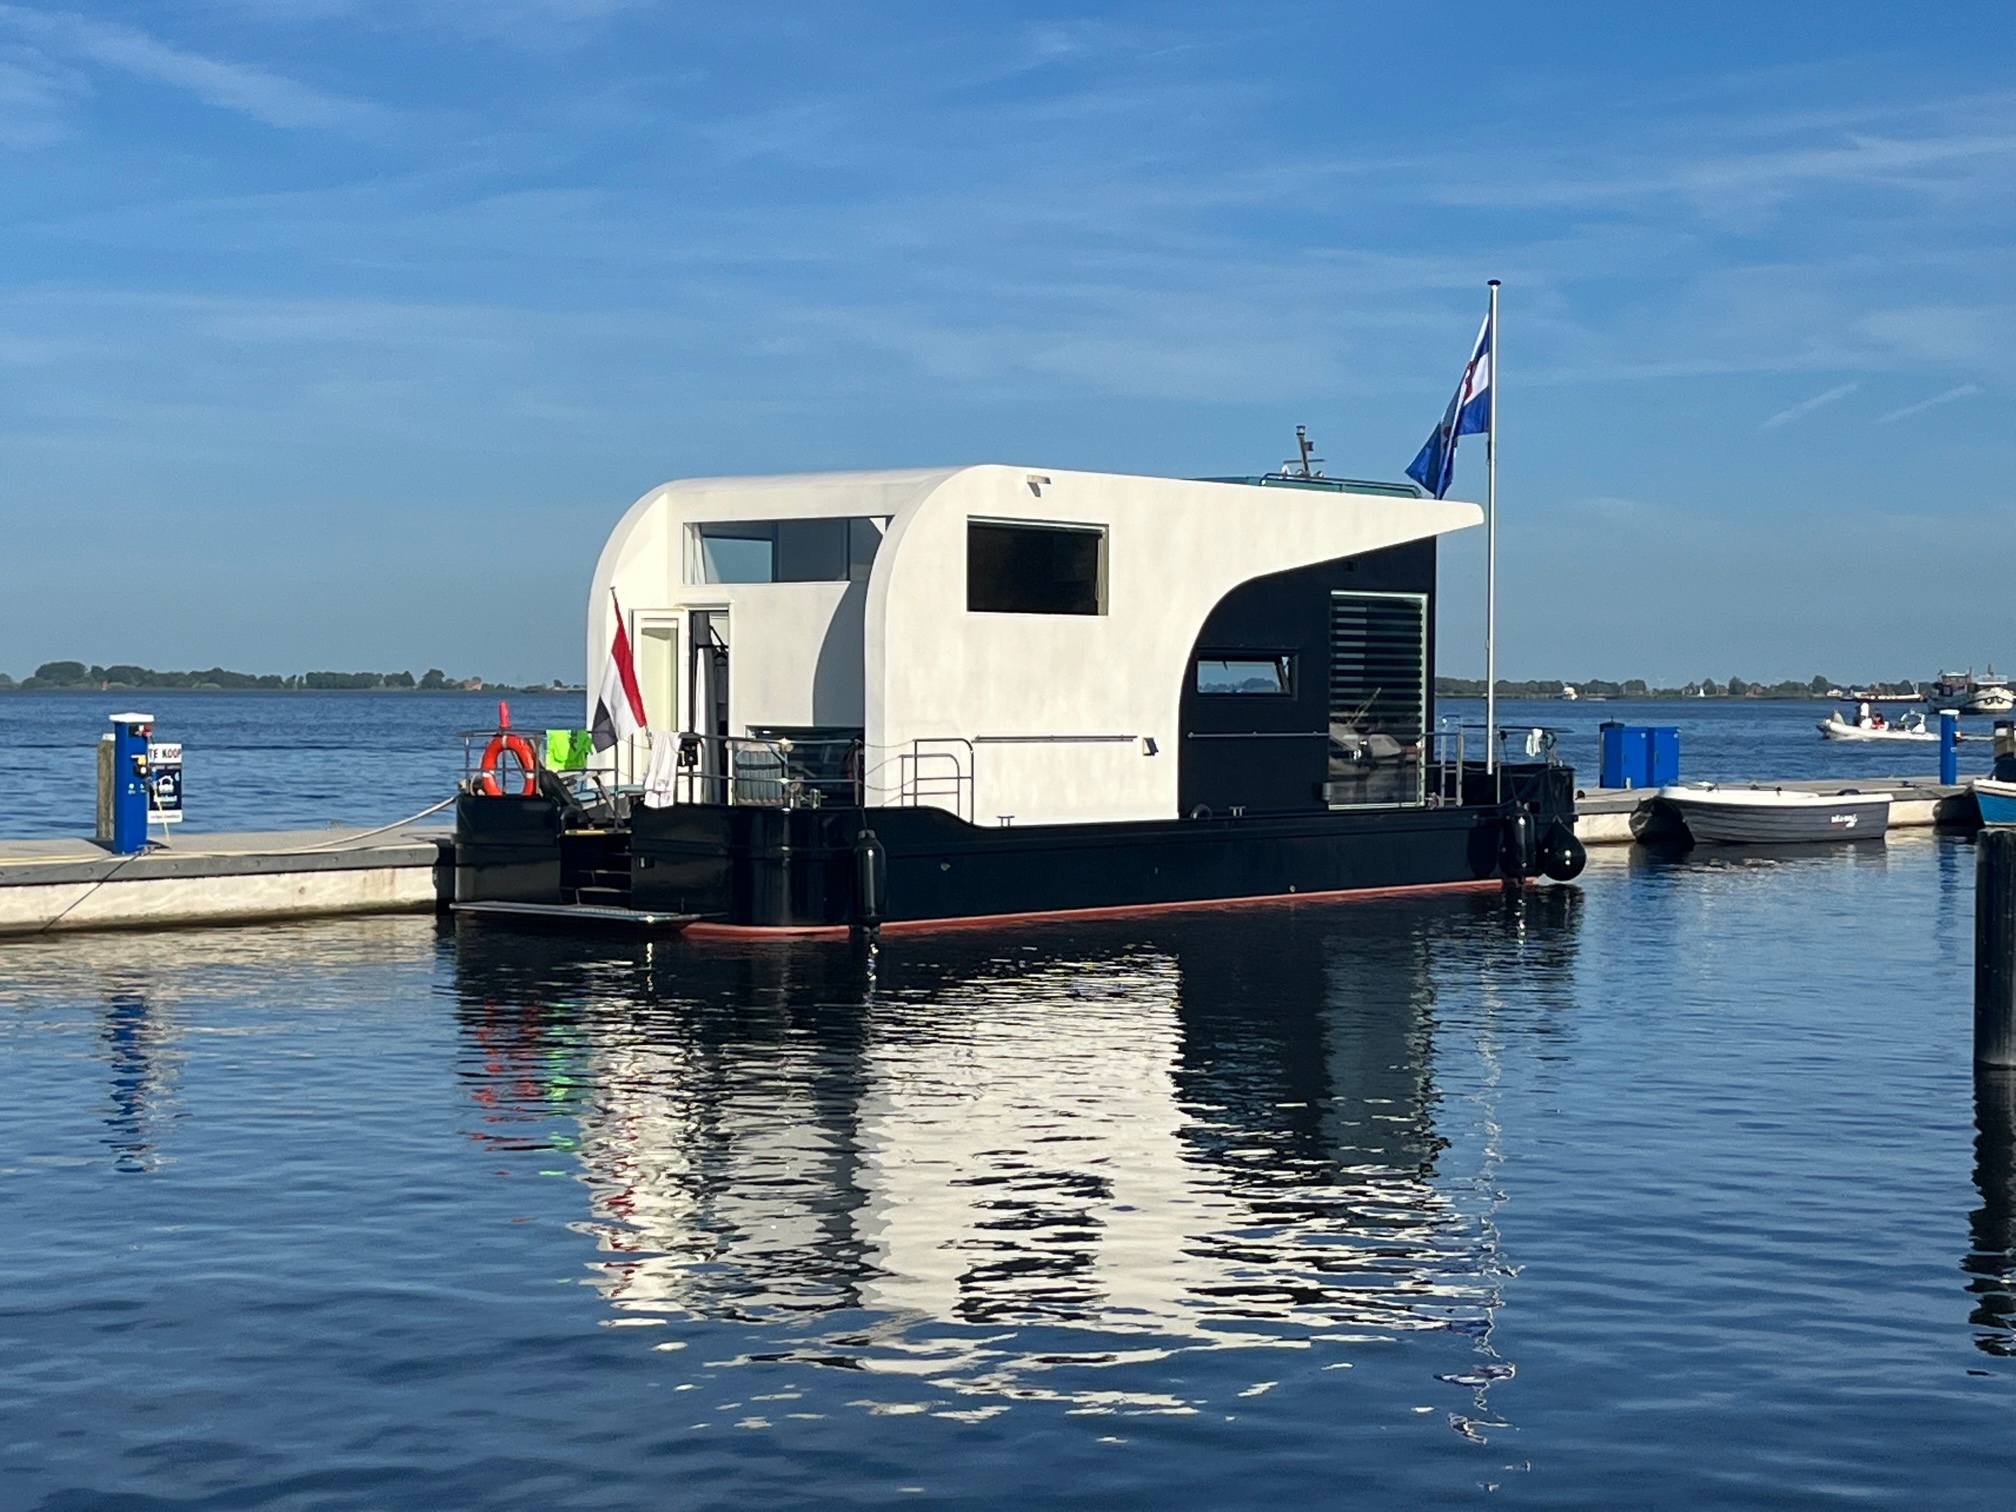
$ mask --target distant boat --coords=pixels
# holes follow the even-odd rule
[[[1924,698],[1936,707],[1955,708],[1963,715],[1990,716],[2016,712],[2016,690],[2012,690],[2009,679],[1995,674],[1991,664],[1985,674],[1977,677],[1971,670],[1958,674],[1942,671]]]
[[[1577,701],[1580,696],[1577,689],[1574,685],[1568,685],[1564,684],[1562,690],[1557,696],[1560,701]]]
[[[2016,711],[2016,690],[2012,690],[2008,679],[1994,675],[1991,666],[1988,673],[1975,681],[1972,695],[1961,705],[1960,712],[1967,715],[1999,715]]]
[[[1967,673],[1955,674],[1942,670],[1925,693],[1925,700],[1929,703],[1955,706],[1971,695],[1973,684],[1971,670]]]
[[[1751,788],[1724,788],[1709,784],[1662,787],[1655,796],[1677,812],[1694,840],[1724,843],[1762,843],[1773,844],[1881,840],[1887,828],[1892,795],[1849,792],[1834,794]]]
[[[1837,708],[1815,726],[1826,739],[1845,741],[1906,741],[1929,742],[1938,739],[1937,733],[1929,728],[1924,715],[1915,711],[1901,716],[1896,721],[1888,721],[1879,713],[1873,713],[1864,702],[1853,721],[1844,717]]]

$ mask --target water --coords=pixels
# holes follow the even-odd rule
[[[575,1507],[1519,1505],[1539,1507],[2003,1504],[2015,1460],[2008,1120],[1977,1151],[1968,1012],[1971,852],[1963,841],[1900,834],[1885,847],[1689,864],[1601,851],[1581,883],[1508,905],[1491,895],[1369,900],[893,938],[872,965],[827,944],[595,944],[397,918],[11,944],[0,956],[0,1506],[37,1509]]]
[[[14,691],[0,694],[0,791],[8,795],[0,836],[77,836],[94,832],[96,744],[112,713],[137,710],[157,716],[157,738],[185,744],[185,817],[180,832],[261,830],[391,822],[451,795],[463,772],[462,730],[495,727],[499,695],[480,693],[206,693],[177,691],[107,694]],[[581,694],[506,694],[515,726],[531,730],[579,726],[584,719]]]
[[[110,714],[134,706],[158,716],[160,737],[185,743],[185,832],[389,823],[449,795],[464,769],[461,730],[495,725],[497,697],[491,694],[251,694],[170,692],[130,694],[0,693],[0,791],[8,795],[0,836],[87,835],[94,824],[95,743]],[[1937,745],[1900,746],[1825,742],[1813,727],[1829,707],[1821,703],[1737,701],[1571,703],[1509,700],[1501,704],[1501,724],[1516,729],[1542,724],[1560,729],[1559,753],[1589,786],[1597,780],[1597,726],[1606,719],[1679,726],[1683,775],[1687,780],[1927,775],[1937,770]],[[515,726],[532,730],[578,726],[584,718],[581,695],[508,695]],[[1986,739],[1962,745],[1962,774],[1987,770],[1991,759]],[[1482,700],[1440,700],[1439,711],[1482,724]],[[1976,720],[1968,733],[1985,735],[1989,721]]]
[[[1580,785],[1593,787],[1598,777],[1599,726],[1606,721],[1675,727],[1679,730],[1682,779],[1688,781],[1743,781],[1759,779],[1860,779],[1887,776],[1932,777],[1938,770],[1938,743],[1829,742],[1815,728],[1832,708],[1853,715],[1852,702],[1743,700],[1648,700],[1576,701],[1501,700],[1500,727],[1511,730],[1507,752],[1519,760],[1524,730],[1538,724],[1558,730],[1557,756],[1576,768]],[[1992,718],[1963,719],[1959,750],[1961,776],[1986,773],[1992,764]],[[1481,699],[1437,699],[1437,712],[1475,725],[1481,737],[1484,705]],[[1893,717],[1911,706],[1887,705],[1886,713]]]

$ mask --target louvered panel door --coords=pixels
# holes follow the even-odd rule
[[[1325,798],[1333,809],[1421,804],[1424,800],[1424,749],[1427,708],[1426,594],[1337,592],[1331,595],[1329,666],[1329,735]]]

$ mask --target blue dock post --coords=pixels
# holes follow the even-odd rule
[[[148,792],[147,758],[153,715],[132,712],[113,715],[113,760],[111,786],[112,828],[112,850],[119,854],[134,854],[144,849],[147,842]]]
[[[1942,785],[1951,786],[1957,784],[1957,751],[1958,717],[1956,711],[1942,710],[1939,714],[1939,781]]]

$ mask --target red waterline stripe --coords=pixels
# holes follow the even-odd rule
[[[974,930],[1059,920],[1122,918],[1179,911],[1366,899],[1501,888],[1498,877],[1469,881],[1149,903],[1074,909],[884,922],[883,933],[910,933],[937,930]],[[732,939],[797,938],[840,939],[851,933],[847,926],[753,926],[698,922],[681,931],[685,937]]]

